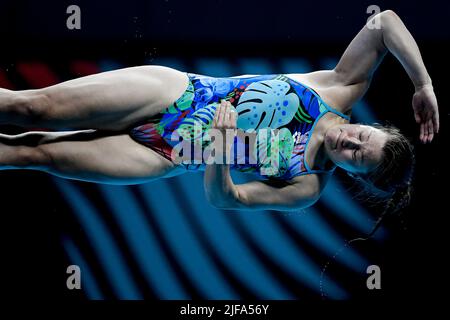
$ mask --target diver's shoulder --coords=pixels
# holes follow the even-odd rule
[[[320,71],[315,71],[307,73],[288,73],[284,75],[294,80],[312,88],[325,88],[335,86],[337,80],[336,73],[332,70],[318,70]]]

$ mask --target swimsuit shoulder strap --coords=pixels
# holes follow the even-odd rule
[[[349,121],[350,121],[350,116],[346,115],[327,104],[315,90],[304,85],[306,87],[315,95],[320,105],[324,107],[326,110],[327,111],[331,112]],[[323,112],[325,112],[324,110]]]
[[[331,112],[349,121],[350,121],[350,116],[346,115],[343,113],[328,105],[321,97],[317,95],[317,98],[322,105],[327,109],[327,111]]]
[[[346,115],[343,113],[328,105],[314,89],[300,82],[285,75],[288,78],[292,81],[293,81],[308,89],[317,99],[320,105],[321,109],[323,108],[327,111],[331,112],[349,121],[350,121],[350,116]],[[322,113],[324,112],[326,111],[322,111]]]

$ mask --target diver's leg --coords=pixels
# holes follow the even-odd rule
[[[34,147],[26,146],[13,146],[0,143],[0,169],[29,169],[43,171],[64,178],[100,183],[125,185],[141,183],[160,178],[172,176],[181,173],[180,169],[171,162],[150,149],[134,141],[129,135],[120,134],[98,138],[88,141],[62,141],[43,144]]]
[[[51,130],[69,129],[89,129],[122,130],[159,112],[166,108],[182,95],[188,84],[188,78],[186,73],[168,67],[152,65],[147,65],[110,71],[78,78],[40,89],[14,91],[0,88],[0,122],[25,127],[32,127],[47,128]]]

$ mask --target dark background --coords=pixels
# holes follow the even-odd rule
[[[440,297],[448,284],[445,257],[448,253],[447,226],[444,220],[448,212],[445,199],[448,190],[444,165],[447,161],[448,99],[449,28],[450,8],[447,1],[370,1],[347,2],[337,1],[144,1],[0,1],[0,86],[15,89],[27,89],[50,84],[100,70],[101,60],[122,66],[157,64],[167,58],[182,60],[186,71],[196,71],[199,59],[224,59],[230,63],[234,74],[244,73],[239,64],[242,58],[261,58],[277,70],[283,57],[305,58],[314,70],[322,68],[324,59],[338,57],[367,20],[366,7],[371,4],[379,5],[382,10],[393,9],[402,19],[417,41],[434,86],[440,107],[441,131],[430,146],[418,143],[418,129],[413,120],[411,105],[413,86],[399,63],[389,54],[382,63],[365,98],[378,119],[388,119],[414,141],[417,153],[417,170],[412,203],[403,213],[401,219],[393,219],[385,225],[390,235],[381,243],[355,244],[356,248],[382,266],[382,292],[370,292],[357,288],[359,277],[340,269],[334,271],[346,285],[352,299],[397,301]],[[93,271],[105,298],[121,298],[111,288],[113,280],[104,274],[82,226],[77,222],[67,199],[61,196],[57,183],[44,173],[21,171],[1,171],[0,175],[2,278],[2,291],[11,297],[37,299],[85,299],[84,292],[70,292],[65,289],[65,267],[72,262],[62,244],[67,237],[76,243],[87,260],[92,262]],[[138,269],[116,226],[109,220],[108,225],[118,242],[143,297],[158,298],[157,294],[142,283]],[[98,207],[106,221],[108,209],[95,185],[77,182],[76,186]],[[72,3],[81,7],[81,30],[67,30],[65,9]],[[274,265],[270,268],[297,298],[321,299],[317,293],[288,286],[289,278]],[[34,63],[47,65],[57,74],[57,78],[48,77],[47,72],[36,71],[42,78],[31,80],[27,72]],[[256,298],[256,294],[232,278],[227,278],[242,297]],[[209,298],[196,289],[190,280],[180,277],[191,298]],[[347,226],[335,218],[330,218],[337,229],[345,234]],[[327,207],[319,202],[318,210],[328,220]],[[310,248],[309,254],[322,261],[327,259]],[[271,262],[259,251],[260,259],[269,267]],[[230,222],[239,225],[231,214]],[[349,232],[345,238],[352,238],[353,233]]]

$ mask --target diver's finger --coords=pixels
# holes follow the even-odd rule
[[[421,123],[420,126],[420,134],[419,139],[422,143],[423,142],[424,136],[424,123]]]
[[[433,115],[433,123],[435,130],[436,133],[440,132],[439,131],[439,113],[437,112],[436,111]]]
[[[428,122],[428,142],[431,142],[434,136],[434,130],[433,121],[431,118]]]
[[[219,104],[218,106],[217,104],[216,110],[214,115],[213,124],[216,127],[218,125],[220,112],[221,106],[221,104]]]
[[[222,100],[221,103],[219,116],[218,120],[218,124],[221,126],[223,126],[224,119],[226,110],[224,100]]]
[[[236,128],[237,126],[237,113],[235,109],[233,107],[231,110],[231,124],[233,128]]]
[[[230,125],[231,117],[231,103],[227,101],[226,104],[226,115],[225,120],[228,127]]]

